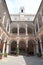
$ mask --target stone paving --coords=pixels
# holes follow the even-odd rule
[[[43,65],[43,57],[41,58],[39,58],[35,56],[28,57],[24,56],[9,56],[6,58],[2,58],[4,59],[0,60],[0,65]]]

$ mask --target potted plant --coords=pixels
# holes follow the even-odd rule
[[[19,54],[19,49],[17,47],[16,54],[17,52],[16,56],[20,55]]]
[[[7,53],[5,51],[4,56],[5,57],[7,57]]]

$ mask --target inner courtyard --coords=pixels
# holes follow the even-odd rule
[[[23,13],[25,12],[25,8],[24,7],[20,7],[19,12],[18,14],[9,14],[8,8],[5,0],[1,0],[0,3],[0,54],[1,52],[3,56],[4,54],[9,55],[13,55],[13,56],[17,55],[30,56],[35,56],[39,54],[39,55],[43,56],[43,0],[42,0],[36,15],[34,15],[30,14],[32,15]]]

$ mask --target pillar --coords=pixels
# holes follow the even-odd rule
[[[17,40],[17,54],[19,54],[19,44]]]
[[[38,18],[37,16],[37,20],[38,32],[40,31],[38,19]]]
[[[28,35],[27,28],[27,23],[26,26],[26,35]]]
[[[40,38],[39,42],[40,40],[40,45],[41,53],[42,55],[42,42]]]
[[[19,23],[17,26],[18,30],[17,31],[17,35],[19,35]]]
[[[34,45],[34,56],[36,54],[36,50]]]
[[[38,45],[38,41],[36,41],[36,53],[39,53]]]
[[[9,20],[8,18],[6,25],[6,32],[8,27],[9,21]]]
[[[6,53],[9,54],[9,41],[7,42]]]
[[[4,26],[5,18],[6,12],[4,12],[3,21],[2,19],[2,23]]]
[[[6,38],[5,38],[3,46],[3,50],[2,52],[3,54],[3,58],[5,53],[5,48]]]
[[[10,22],[9,24],[9,34],[10,32]]]
[[[35,24],[35,36],[36,34],[36,22]]]
[[[28,41],[26,39],[26,50],[27,52],[28,45]]]
[[[4,41],[3,48],[3,52],[2,52],[4,55],[5,51],[5,43]]]

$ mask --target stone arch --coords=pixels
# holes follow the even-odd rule
[[[30,24],[30,22],[27,26],[27,30],[28,34],[31,34],[34,30],[34,24]]]
[[[29,55],[34,55],[36,50],[36,44],[35,40],[30,39],[28,42],[28,49],[27,50]]]
[[[20,35],[21,34],[25,34],[26,32],[25,28],[24,27],[20,27],[19,30]]]
[[[32,33],[33,32],[32,28],[28,26],[27,28],[28,34]]]
[[[24,54],[26,53],[26,44],[25,39],[24,41],[23,39],[19,41],[19,53],[23,55]]]
[[[11,46],[10,54],[11,53],[12,54],[16,54],[17,45],[17,41],[13,40],[11,43],[10,47]]]
[[[17,27],[13,27],[11,31],[11,33],[16,34],[17,34]]]

